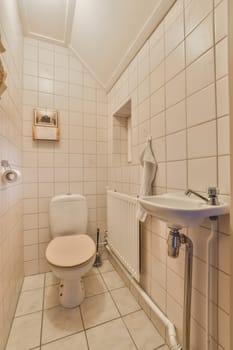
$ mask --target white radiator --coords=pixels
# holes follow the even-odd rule
[[[137,219],[136,215],[138,203],[137,198],[124,194],[108,190],[107,193],[107,218],[108,240],[108,244],[111,249],[132,276],[139,282],[140,274],[140,251],[139,222]]]

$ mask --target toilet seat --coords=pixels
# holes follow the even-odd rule
[[[53,239],[48,245],[46,251],[46,257],[49,263],[55,266],[60,267],[67,268],[80,266],[88,263],[92,259],[96,252],[95,242],[86,234],[80,234],[78,235],[74,235],[60,236]]]

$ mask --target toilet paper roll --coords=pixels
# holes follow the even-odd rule
[[[18,170],[8,169],[10,170],[5,170],[2,174],[2,181],[6,183],[13,183],[21,179],[21,174]]]

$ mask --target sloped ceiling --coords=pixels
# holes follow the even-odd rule
[[[25,36],[26,35],[70,47],[79,58],[100,83],[104,87],[109,90],[114,83],[119,77],[123,71],[162,18],[176,0],[18,0],[18,3]]]

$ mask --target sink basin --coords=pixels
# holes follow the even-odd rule
[[[140,205],[147,211],[149,215],[155,216],[173,226],[187,227],[188,226],[200,224],[207,217],[223,215],[229,213],[229,205],[220,195],[219,197],[220,205],[213,206],[207,204],[204,200],[200,199],[193,196],[189,197],[182,192],[176,193],[168,193],[161,195],[140,197],[139,200]]]

